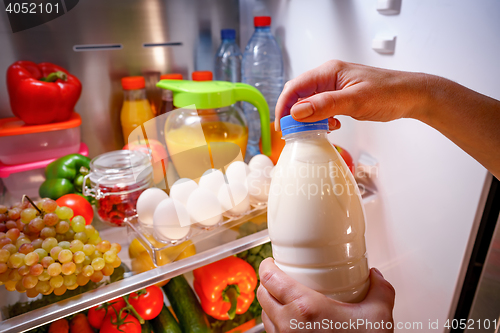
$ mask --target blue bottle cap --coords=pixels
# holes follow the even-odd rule
[[[222,29],[221,32],[221,39],[227,39],[234,40],[236,36],[236,33],[234,29]]]
[[[328,124],[328,119],[326,119],[314,122],[302,122],[295,120],[290,114],[280,119],[281,130],[283,135],[286,135],[294,133],[301,132],[317,130],[323,130],[327,131],[329,129]]]

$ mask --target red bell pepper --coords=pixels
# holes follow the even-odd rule
[[[218,320],[224,320],[233,319],[236,314],[242,314],[246,312],[254,299],[255,295],[254,291],[257,285],[257,279],[256,274],[252,266],[242,259],[232,256],[194,270],[194,288],[200,299],[203,310],[209,315]]]
[[[17,61],[8,68],[7,73],[7,86],[10,99],[11,108],[15,116],[19,118],[29,125],[42,124],[65,121],[69,119],[80,96],[82,87],[80,82],[75,76],[71,75],[63,68],[50,63],[44,63],[36,64],[30,61]]]

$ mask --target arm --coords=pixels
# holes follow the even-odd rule
[[[275,112],[278,120],[286,114],[292,114],[295,119],[303,121],[315,121],[328,118],[331,130],[340,128],[340,122],[333,117],[337,115],[348,115],[358,120],[389,121],[401,118],[412,118],[417,119],[433,127],[442,133],[477,160],[498,178],[500,177],[500,102],[471,90],[451,81],[428,74],[393,71],[337,61],[330,61],[317,68],[303,74],[287,83],[278,101]],[[277,129],[280,121],[275,121]]]

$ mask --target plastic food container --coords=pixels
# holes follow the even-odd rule
[[[15,201],[20,201],[23,194],[26,194],[32,198],[36,198],[39,196],[38,191],[40,186],[45,180],[45,167],[54,160],[65,155],[60,155],[55,158],[29,163],[14,165],[6,165],[0,162],[0,177],[9,193]],[[77,152],[85,156],[88,156],[88,148],[84,143],[80,143],[80,148]]]
[[[0,162],[6,165],[16,165],[53,159],[70,154],[79,152],[80,146],[80,132],[81,118],[75,111],[69,120],[64,122],[30,126],[25,125],[23,121],[16,117],[0,119]]]

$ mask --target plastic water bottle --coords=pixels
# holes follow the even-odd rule
[[[327,138],[328,120],[306,123],[298,122],[290,116],[286,116],[281,119],[282,133],[286,143],[275,168],[269,190],[268,209],[268,229],[276,264],[288,275],[300,283],[338,301],[355,303],[362,301],[365,297],[370,285],[365,242],[365,216],[360,193],[355,180],[341,156]]]
[[[235,41],[236,33],[234,29],[223,29],[221,32],[221,44],[215,56],[215,79],[219,81],[237,82],[241,82],[241,74],[242,54],[238,46]]]
[[[279,46],[271,32],[270,28],[271,20],[269,16],[254,17],[255,31],[247,45],[243,57],[243,82],[251,85],[257,88],[265,97],[269,107],[270,117],[270,122],[274,121],[274,113],[277,100],[283,88],[284,80],[284,74],[282,54]],[[259,147],[259,143],[261,131],[260,126],[260,118],[256,109],[250,103],[244,103],[244,109],[249,128],[249,135],[246,155],[244,160],[248,161],[255,155],[260,153]]]

